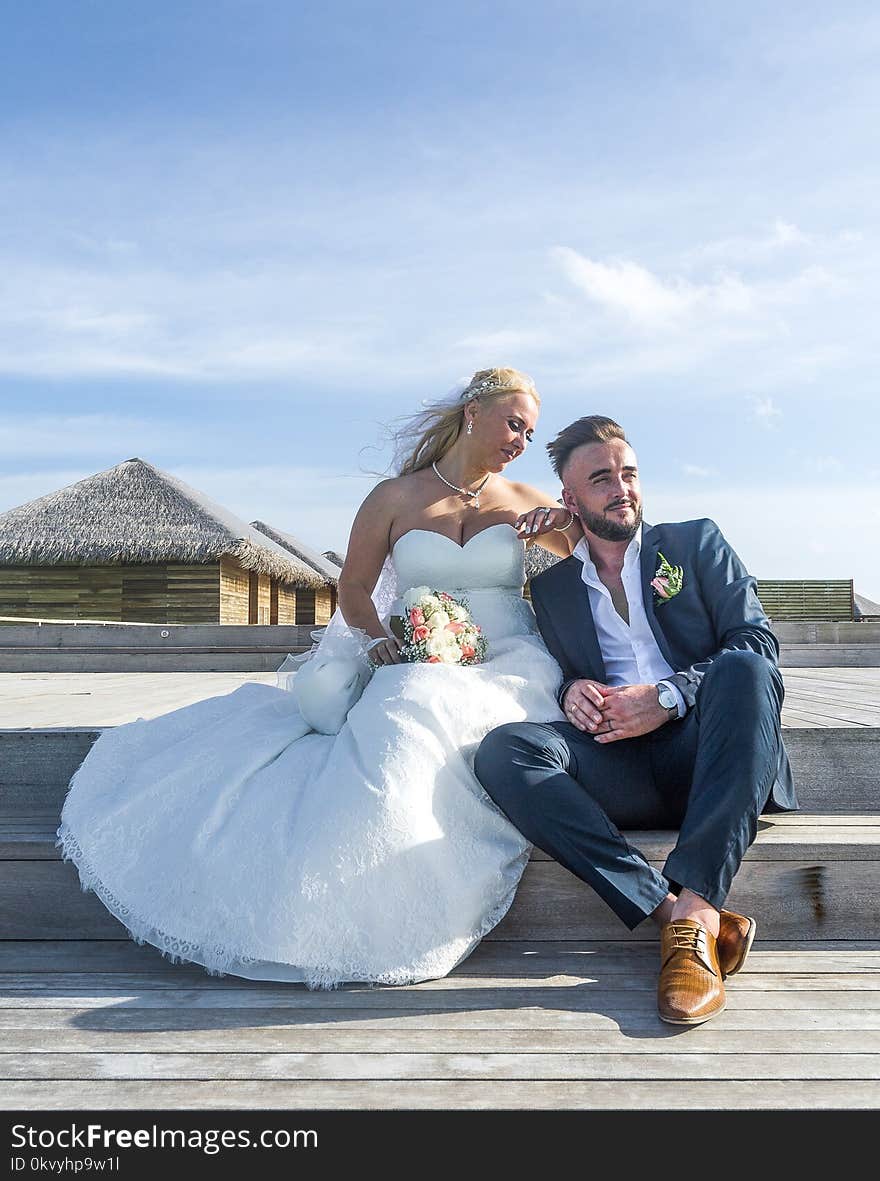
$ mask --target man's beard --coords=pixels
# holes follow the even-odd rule
[[[635,516],[632,524],[627,524],[610,519],[602,513],[595,513],[591,512],[578,502],[579,517],[582,527],[601,539],[615,542],[630,541],[634,537],[642,523],[642,508],[640,503],[635,509]]]

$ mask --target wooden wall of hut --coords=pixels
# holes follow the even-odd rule
[[[336,597],[335,588],[327,587],[315,592],[315,622],[319,625],[324,625],[329,623],[332,614],[336,606]]]
[[[271,617],[271,581],[270,576],[251,570],[248,573],[248,614],[246,622],[250,624],[266,625],[270,623]]]
[[[150,565],[108,564],[95,565],[59,564],[51,566],[0,566],[0,615],[34,619],[58,619],[161,623],[188,623],[217,622],[220,605],[219,566],[213,563],[192,565],[171,563]]]
[[[233,558],[224,555],[219,560],[219,623],[224,624],[248,624],[249,604],[249,572],[241,567]]]
[[[296,589],[292,586],[284,584],[278,584],[278,623],[291,625],[296,623],[296,616],[297,594]]]
[[[328,623],[336,606],[336,595],[335,588],[326,587],[316,590],[298,589],[296,595],[296,601],[295,624],[311,624],[322,626]]]

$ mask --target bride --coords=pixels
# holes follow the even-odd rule
[[[346,624],[369,634],[375,671],[338,734],[306,733],[294,694],[257,682],[169,713],[104,731],[71,782],[57,835],[64,857],[76,863],[84,889],[92,889],[138,942],[150,942],[173,960],[197,962],[213,972],[330,987],[347,980],[400,984],[443,976],[459,963],[506,914],[531,848],[485,794],[472,772],[475,750],[490,728],[516,720],[562,720],[555,698],[561,672],[538,636],[531,607],[522,596],[525,545],[540,536],[545,547],[567,557],[581,536],[580,523],[545,494],[500,475],[530,443],[540,408],[532,379],[511,368],[478,371],[457,398],[420,414],[398,477],[382,481],[358,510],[339,584],[339,605]],[[489,644],[484,662],[476,666],[404,663],[375,587],[384,568],[401,591],[421,585],[465,597]]]

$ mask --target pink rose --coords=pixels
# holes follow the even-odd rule
[[[415,627],[424,624],[425,621],[423,612],[420,608],[416,607],[410,611],[410,623]]]
[[[441,662],[440,657],[436,656],[429,656],[426,662],[429,663],[437,663]]]
[[[475,649],[469,645],[463,644],[461,647],[461,654],[463,659],[472,659],[475,655]]]
[[[652,580],[651,585],[659,596],[664,600],[670,598],[669,589],[669,581],[667,576],[658,576]]]
[[[429,632],[427,627],[422,625],[414,628],[413,635],[413,640],[416,642],[421,642],[427,639]]]
[[[460,634],[464,629],[465,625],[460,622],[451,622],[446,625],[446,629],[456,635]]]

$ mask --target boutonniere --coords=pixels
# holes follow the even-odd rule
[[[655,602],[659,605],[669,600],[679,593],[683,585],[683,568],[679,566],[674,566],[670,564],[663,554],[658,551],[658,563],[655,575],[651,582],[655,597]]]

